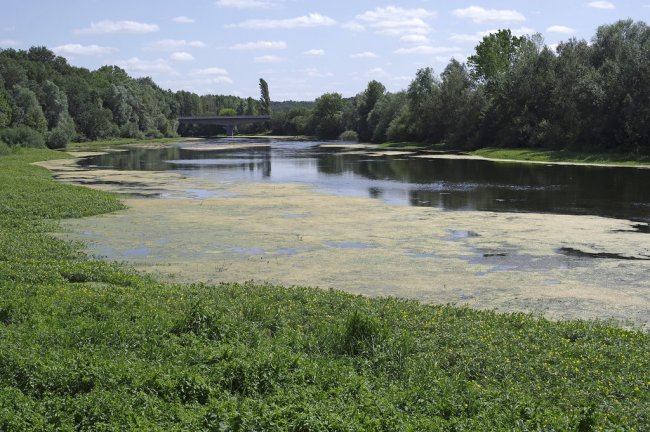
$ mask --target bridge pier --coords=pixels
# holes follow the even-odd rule
[[[226,132],[226,135],[232,137],[234,136],[234,125],[229,124],[227,125],[223,125],[224,128]]]

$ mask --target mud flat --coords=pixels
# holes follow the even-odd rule
[[[86,242],[90,253],[111,259],[128,261],[139,269],[170,280],[217,282],[256,280],[286,285],[300,285],[333,288],[370,296],[397,296],[429,302],[463,304],[476,308],[539,313],[553,319],[596,318],[650,328],[650,245],[648,234],[639,232],[636,222],[601,217],[520,213],[445,211],[433,208],[389,205],[374,199],[333,196],[318,193],[303,185],[285,184],[217,182],[155,172],[124,172],[122,180],[115,171],[80,169],[69,160],[43,163],[62,180],[132,194],[156,193],[159,199],[126,198],[128,211],[66,222],[67,237]]]

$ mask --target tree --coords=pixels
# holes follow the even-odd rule
[[[401,131],[406,126],[411,132],[412,138],[419,141],[437,141],[441,140],[440,127],[437,117],[437,113],[439,110],[439,84],[433,74],[433,70],[427,67],[418,70],[415,77],[409,86],[407,91],[408,111],[399,123]],[[400,136],[404,133],[400,131]]]
[[[270,115],[271,111],[270,104],[271,106],[271,102],[269,94],[268,84],[264,79],[260,78],[259,81],[259,86],[261,94],[260,101],[260,111],[262,115]]]
[[[63,113],[68,114],[68,103],[66,95],[59,87],[50,80],[45,80],[41,86],[41,102],[44,114],[48,125],[48,129],[52,129],[56,127]]]
[[[386,92],[385,86],[376,80],[373,80],[368,83],[366,90],[357,97],[357,106],[356,108],[358,121],[357,128],[359,139],[361,141],[371,141],[373,134],[373,128],[370,126],[368,117],[370,113],[374,108],[378,101],[383,97]]]
[[[326,93],[316,99],[314,109],[312,113],[312,129],[318,137],[325,139],[336,139],[344,130],[341,119],[341,112],[344,106],[342,95],[338,93]]]
[[[475,49],[476,53],[468,58],[468,63],[475,78],[481,81],[489,83],[510,69],[512,65],[516,62],[520,48],[528,42],[527,38],[523,36],[519,37],[513,36],[509,29],[505,29],[485,36]]]
[[[13,125],[25,125],[44,135],[47,130],[47,122],[42,109],[34,92],[27,88],[20,86],[15,86],[13,93],[14,106],[13,109]]]

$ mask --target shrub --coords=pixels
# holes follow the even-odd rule
[[[340,134],[339,139],[339,140],[344,141],[358,141],[358,135],[356,131],[351,130],[347,130]]]
[[[29,127],[22,125],[16,126],[16,127],[4,129],[0,131],[0,139],[11,146],[18,146],[34,148],[45,148],[45,141],[43,135],[37,131]]]
[[[10,148],[7,144],[2,141],[0,141],[0,156],[2,156],[7,155],[11,153],[11,149]]]

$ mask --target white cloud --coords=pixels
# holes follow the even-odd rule
[[[545,31],[552,33],[571,34],[576,33],[576,30],[570,27],[558,25],[553,25],[555,26],[548,27]]]
[[[355,21],[350,21],[340,25],[342,28],[355,32],[361,32],[365,30],[365,27],[359,23]]]
[[[217,0],[215,3],[218,7],[225,8],[251,9],[254,8],[269,8],[275,6],[276,4],[275,2],[267,0]]]
[[[286,58],[278,56],[272,55],[267,55],[263,56],[259,56],[254,58],[254,62],[257,63],[280,63],[286,61]]]
[[[58,46],[52,49],[56,54],[66,56],[102,56],[118,50],[111,47],[105,47],[97,45],[65,44],[67,45]]]
[[[401,48],[393,52],[396,54],[422,54],[433,55],[438,54],[453,53],[459,51],[459,48],[455,47],[435,47],[427,45],[420,45],[415,47],[405,48]]]
[[[234,45],[230,47],[230,49],[239,50],[256,50],[260,49],[275,50],[282,50],[287,48],[287,43],[283,41],[253,41],[255,42],[239,43]]]
[[[482,31],[471,34],[461,34],[453,33],[448,39],[454,42],[465,42],[476,43],[482,40],[486,36],[490,34],[496,33],[500,30],[496,29],[492,29],[490,30]],[[536,33],[534,29],[527,27],[520,27],[518,28],[511,29],[511,33],[516,36],[520,36],[529,35]]]
[[[11,47],[16,47],[22,44],[18,43],[20,42],[10,39],[3,39],[5,40],[0,40],[0,47],[6,47],[4,48]]]
[[[98,22],[91,22],[90,26],[82,29],[78,29],[73,32],[76,34],[113,34],[117,33],[140,34],[155,32],[160,30],[159,26],[155,24],[142,23],[134,21],[117,21],[105,20]]]
[[[525,16],[516,10],[507,10],[487,9],[477,6],[471,6],[464,9],[456,9],[452,11],[452,14],[460,18],[471,19],[474,23],[497,22],[517,22],[526,21]]]
[[[143,60],[137,57],[133,57],[125,61],[119,62],[116,64],[129,72],[139,76],[146,75],[153,73],[173,75],[177,75],[176,71],[171,67],[167,61],[163,59],[149,60]]]
[[[227,70],[219,67],[209,67],[211,68],[198,69],[192,70],[190,74],[191,79],[185,83],[187,87],[198,88],[204,88],[207,86],[215,84],[232,84],[233,80],[229,76]]]
[[[311,27],[328,26],[336,24],[335,20],[329,17],[316,13],[311,13],[307,15],[289,19],[275,20],[254,19],[235,24],[226,25],[226,28],[237,28],[260,29],[283,29],[304,28]]]
[[[367,51],[353,54],[350,57],[354,59],[370,59],[379,57],[373,52]]]
[[[614,4],[610,2],[606,1],[595,1],[588,3],[588,6],[593,8],[602,9],[614,9],[616,8]]]
[[[165,40],[160,40],[149,45],[145,49],[148,51],[176,51],[181,49],[194,48],[201,48],[206,47],[206,44],[201,41],[195,40],[196,41],[181,40],[167,39]]]
[[[402,37],[406,35],[427,35],[430,31],[430,26],[425,20],[436,16],[436,13],[425,9],[406,9],[395,6],[389,6],[385,7],[379,7],[356,16],[356,19],[365,23],[377,33],[385,35]]]
[[[321,78],[330,77],[334,76],[334,74],[330,72],[322,72],[315,68],[311,68],[304,70],[304,71],[309,78]]]
[[[209,68],[201,69],[197,69],[193,70],[191,74],[194,76],[227,76],[228,74],[227,70],[222,68],[216,67],[211,67]]]
[[[188,24],[195,23],[195,20],[191,18],[184,16],[177,16],[172,19],[174,22],[182,24]]]
[[[184,52],[175,52],[170,55],[170,60],[175,61],[190,61],[194,60],[194,58],[190,53]]]
[[[414,34],[408,34],[403,36],[399,39],[403,42],[421,44],[425,44],[429,42],[429,40],[426,36],[422,35]]]
[[[304,52],[303,53],[304,55],[309,56],[315,57],[319,56],[323,56],[325,55],[325,51],[322,49],[311,49]]]

